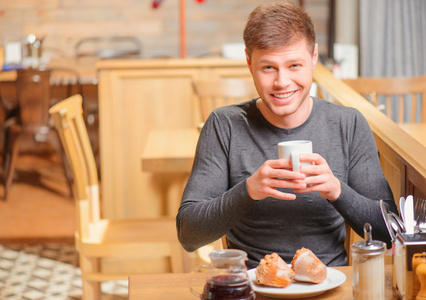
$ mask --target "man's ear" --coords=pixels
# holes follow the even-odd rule
[[[316,65],[318,60],[318,45],[316,42],[314,49],[314,50],[312,57],[313,67],[314,69]]]
[[[251,61],[249,55],[247,51],[247,49],[245,49],[245,52],[247,65],[249,69],[251,74],[252,74],[252,66]]]

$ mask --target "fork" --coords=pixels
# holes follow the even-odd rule
[[[426,199],[416,199],[415,210],[414,208],[416,232],[426,232]]]

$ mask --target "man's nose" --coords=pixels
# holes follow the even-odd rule
[[[288,72],[280,71],[279,71],[275,79],[274,84],[275,87],[282,88],[288,86],[290,82],[290,78],[287,73]]]

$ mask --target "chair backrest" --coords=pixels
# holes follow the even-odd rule
[[[64,99],[69,97],[75,94],[82,94],[82,87],[80,83],[80,75],[78,71],[74,69],[62,67],[55,67],[53,68],[49,68],[50,74],[50,85],[51,95],[50,104],[53,105]]]
[[[375,106],[379,106],[382,97],[385,104],[385,109],[386,115],[396,122],[426,122],[426,76],[417,76],[413,77],[397,77],[375,78],[360,77],[356,79],[344,79],[343,81],[359,93],[371,101]],[[408,103],[411,97],[411,105]],[[407,111],[410,106],[412,108]]]
[[[48,110],[50,106],[50,70],[44,70],[24,69],[22,70],[18,70],[16,83],[17,85],[17,95],[20,118],[20,121],[24,128],[32,131],[36,131],[42,128],[49,128],[49,115]]]
[[[215,109],[219,107],[244,102],[259,96],[251,79],[244,79],[230,78],[228,79],[222,79],[210,81],[196,80],[193,81],[193,86],[195,94],[199,97],[202,121],[205,122],[210,113]]]
[[[119,36],[121,37],[94,37],[84,38],[77,43],[75,47],[75,54],[77,57],[86,56],[95,56],[103,58],[112,58],[129,56],[140,55],[141,51],[141,46],[139,40],[135,37]]]
[[[52,125],[48,110],[53,104],[74,94],[80,93],[79,75],[75,70],[62,68],[40,70],[38,69],[23,69],[17,71],[16,85],[17,95],[17,101],[19,112],[20,122],[24,131],[43,135],[47,133]]]
[[[77,200],[78,230],[81,238],[89,237],[89,223],[98,221],[100,217],[99,188],[97,170],[94,157],[83,117],[82,103],[82,99],[81,95],[77,94],[66,99],[56,104],[48,110],[53,119],[56,128],[58,132],[64,149],[72,171],[75,189],[74,193],[76,202]]]

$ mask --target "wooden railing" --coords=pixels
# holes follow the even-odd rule
[[[337,78],[327,69],[319,63],[314,70],[314,80],[318,85],[318,92],[320,97],[331,102],[342,105],[356,108],[365,116],[373,132],[377,144],[381,165],[384,173],[390,185],[396,201],[402,196],[413,195],[415,199],[422,198],[426,198],[426,147],[406,132],[363,97],[347,85]],[[358,237],[352,237],[349,242],[355,241]]]

